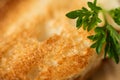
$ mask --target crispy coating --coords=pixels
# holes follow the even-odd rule
[[[102,56],[98,56],[95,51],[96,50],[89,48],[92,43],[87,37],[88,36],[95,33],[93,31],[89,32],[83,30],[82,28],[78,30],[74,27],[75,22],[72,21],[65,17],[65,13],[68,11],[80,8],[83,6],[86,6],[86,1],[80,0],[70,0],[72,1],[63,0],[57,1],[59,0],[7,0],[0,10],[0,15],[3,19],[0,20],[1,27],[0,34],[1,38],[0,39],[0,80],[73,80],[79,77],[80,80],[83,80],[86,74],[98,64],[99,64],[102,58]],[[2,9],[4,8],[5,10]]]

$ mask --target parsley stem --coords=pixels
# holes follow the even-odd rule
[[[106,10],[103,9],[101,10],[102,12],[105,23],[104,25],[105,27],[108,23],[108,19],[107,21],[106,15],[108,14]]]
[[[97,3],[97,0],[94,0],[94,5],[98,4]]]

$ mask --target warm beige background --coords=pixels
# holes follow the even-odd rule
[[[117,64],[111,60],[104,60],[100,67],[99,68],[93,75],[90,79],[87,80],[120,80],[120,63],[118,64]]]

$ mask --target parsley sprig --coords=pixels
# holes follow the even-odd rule
[[[113,28],[113,26],[108,23],[106,18],[104,15],[105,21],[105,25],[101,27],[97,26],[99,25],[97,24],[101,22],[101,20],[98,16],[100,11],[104,10],[100,7],[95,4],[97,4],[97,0],[94,0],[94,2],[89,2],[87,3],[89,8],[90,9],[88,9],[84,7],[80,10],[78,10],[72,11],[66,14],[67,17],[73,19],[77,19],[76,23],[76,27],[79,29],[81,27],[83,27],[83,29],[89,31],[93,29],[95,32],[95,34],[87,37],[94,42],[93,43],[91,46],[91,48],[95,48],[97,53],[100,54],[104,48],[104,55],[105,59],[108,55],[109,58],[113,58],[117,64],[118,63],[119,63],[120,47],[120,36],[118,32]],[[109,11],[112,16],[112,17],[117,24],[120,24],[120,8],[118,9],[116,9]],[[104,11],[103,14],[105,14]]]
[[[88,1],[88,5],[90,9],[89,11],[88,9],[84,7],[80,10],[76,10],[71,12],[65,15],[68,17],[72,19],[76,19],[77,17],[76,27],[79,28],[83,25],[84,30],[88,29],[87,30],[89,31],[95,27],[95,25],[98,25],[96,24],[101,22],[101,21],[99,17],[98,18],[98,14],[101,9],[100,7],[96,6],[96,0],[93,2],[95,3],[89,2]]]

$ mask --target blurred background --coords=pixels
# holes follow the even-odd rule
[[[117,64],[114,62],[112,61],[114,60],[106,59],[102,61],[102,63],[93,74],[94,75],[90,76],[90,78],[87,79],[89,80],[120,80],[120,63],[118,64]]]

